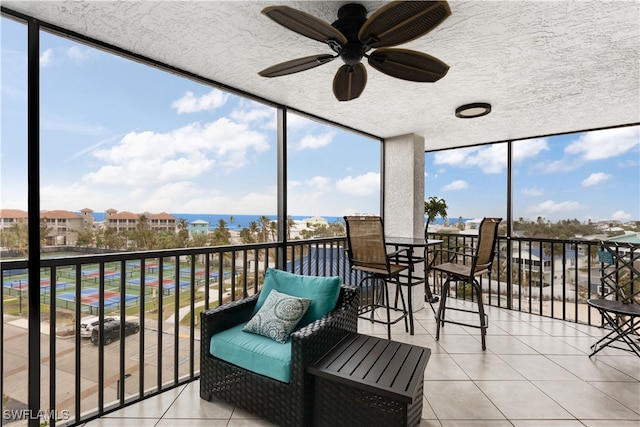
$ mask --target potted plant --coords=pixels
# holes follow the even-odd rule
[[[431,196],[424,203],[425,211],[425,215],[427,218],[427,222],[425,226],[425,235],[427,231],[429,224],[439,216],[445,219],[447,218],[447,205],[444,199],[433,196]]]

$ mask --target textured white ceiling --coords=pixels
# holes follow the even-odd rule
[[[43,1],[2,0],[2,6],[258,96],[381,137],[389,137],[411,133],[425,136],[425,150],[476,144],[621,125],[640,122],[640,1],[450,1],[451,15],[436,29],[419,39],[401,46],[433,55],[451,66],[448,74],[437,83],[416,83],[394,79],[367,66],[368,83],[360,99],[339,103],[332,94],[333,75],[341,64],[339,59],[319,67],[292,75],[269,79],[258,76],[257,72],[275,63],[319,53],[332,53],[326,45],[293,33],[262,15],[260,11],[268,5],[286,4],[333,23],[340,5],[350,2],[280,1],[197,1]],[[494,108],[490,115],[476,119],[459,119],[454,116],[455,107],[471,102],[490,102]],[[371,12],[388,2],[360,1]]]

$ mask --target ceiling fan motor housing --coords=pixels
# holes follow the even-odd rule
[[[359,4],[348,4],[341,7],[338,12],[338,20],[332,23],[332,26],[340,31],[347,38],[348,42],[342,46],[338,52],[345,64],[353,66],[359,63],[365,54],[365,49],[364,44],[358,39],[358,34],[362,26],[367,19],[367,11],[365,7]]]

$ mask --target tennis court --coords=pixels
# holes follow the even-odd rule
[[[91,314],[98,311],[100,297],[98,289],[90,288],[80,290],[81,296],[80,304],[87,306]],[[117,292],[104,290],[104,309],[117,308],[121,302],[121,295]],[[57,299],[64,302],[68,309],[68,303],[76,303],[76,292],[70,292],[58,295]],[[125,304],[130,303],[137,303],[139,299],[138,295],[125,294]]]
[[[203,269],[196,269],[194,272],[196,277],[197,276],[205,276],[205,270]],[[219,275],[218,271],[214,271],[209,273],[209,278],[214,279],[218,279]],[[185,268],[180,270],[180,274],[183,275],[190,275],[191,271],[191,269],[189,268]],[[227,279],[231,277],[231,272],[223,272],[223,276],[226,280]]]
[[[162,290],[168,294],[170,291],[175,289],[176,285],[176,278],[164,278],[162,285]],[[145,286],[153,288],[159,288],[159,277],[150,276],[145,278]],[[127,284],[135,286],[140,286],[142,280],[135,278],[137,279],[131,279],[127,281]],[[180,289],[187,287],[191,284],[187,281],[179,281]]]
[[[28,289],[28,279],[21,279],[8,282],[4,282],[3,285],[6,288],[19,291],[23,291]],[[40,289],[46,292],[50,291],[51,283],[49,279],[41,279],[40,284]],[[56,289],[65,289],[73,286],[68,283],[64,282],[56,282]]]
[[[157,263],[145,263],[145,269],[146,271],[151,273],[156,272],[159,270],[159,264]],[[130,268],[139,269],[141,268],[141,263],[139,262],[133,262],[125,264]],[[174,265],[169,263],[165,263],[164,265],[163,263],[163,270],[165,270],[174,269]]]

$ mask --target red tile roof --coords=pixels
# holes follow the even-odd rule
[[[27,211],[20,210],[16,209],[0,209],[0,218],[26,219],[28,215]]]
[[[52,210],[48,211],[40,211],[40,218],[57,219],[79,219],[83,217],[73,212],[64,210]]]

